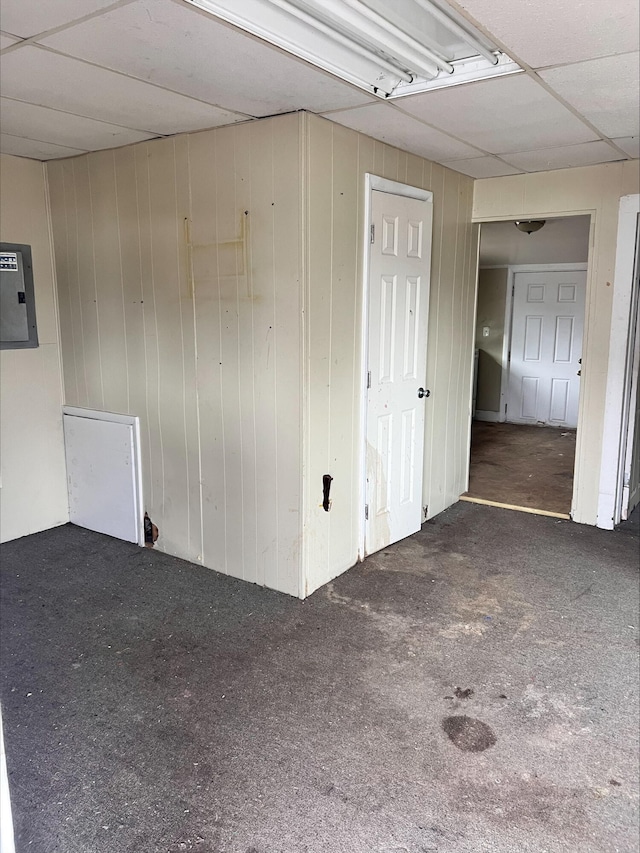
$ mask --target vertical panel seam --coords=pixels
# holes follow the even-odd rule
[[[150,501],[153,506],[153,455],[151,451],[151,432],[149,408],[148,380],[149,376],[147,349],[147,338],[145,314],[145,308],[141,309],[143,339],[144,367],[144,394],[146,417],[147,445],[149,453],[149,463],[150,467],[148,479],[151,488]],[[138,249],[141,305],[144,305],[144,278],[143,274],[140,202],[139,193],[139,182],[137,160],[134,150],[133,158],[136,202],[136,217],[138,236]]]
[[[105,404],[102,356],[101,343],[99,309],[96,268],[95,249],[95,234],[93,208],[93,192],[91,178],[90,155],[86,158],[89,189],[90,216],[91,222],[91,248],[93,264],[93,278],[96,310],[95,308],[96,320],[98,358],[102,403],[102,409],[105,410]]]
[[[153,302],[153,311],[156,336],[156,372],[157,376],[156,407],[160,445],[161,468],[162,478],[162,512],[164,512],[165,502],[165,469],[164,448],[160,402],[160,390],[161,380],[159,335],[156,303],[153,237],[153,229],[151,195],[150,157],[147,152],[146,164],[147,172],[147,185],[149,220],[149,228],[151,287]]]
[[[203,497],[202,466],[201,428],[200,413],[200,399],[198,375],[198,346],[196,300],[196,290],[193,267],[193,250],[188,246],[188,271],[192,285],[191,291],[192,295],[192,315],[194,346],[194,382],[197,449],[200,533],[200,547],[199,551],[202,564],[205,565],[204,542],[204,520]],[[192,204],[191,148],[189,135],[186,140],[188,197],[189,207],[188,214],[191,221],[193,215]]]
[[[176,281],[180,326],[181,355],[182,371],[182,403],[184,451],[186,483],[187,533],[187,551],[191,556],[191,488],[186,401],[186,378],[184,332],[184,323],[181,288],[180,243],[184,236],[184,226],[179,215],[178,200],[177,159],[175,136],[172,141],[175,212],[176,246]]]
[[[75,167],[77,160],[73,159],[72,162],[73,182],[75,215],[76,245],[76,280],[78,296],[78,303],[80,319],[80,328],[82,344],[82,356],[84,380],[85,398],[85,406],[89,403],[89,388],[86,369],[87,365],[85,340],[84,333],[84,319],[82,305],[82,295],[80,277],[79,227],[78,226],[79,213],[77,195],[77,183]]]
[[[223,494],[224,498],[223,504],[224,522],[223,526],[224,534],[224,572],[228,575],[227,520],[227,498],[226,441],[224,395],[222,376],[223,371],[222,358],[223,335],[222,330],[222,305],[220,281],[220,265],[219,252],[216,247],[216,279],[218,294],[219,353],[219,378],[221,435],[222,441]],[[217,246],[218,241],[219,217],[217,182],[218,174],[217,170],[218,166],[217,138],[214,133],[214,157],[213,168],[216,179],[215,214],[216,232],[215,237]]]
[[[131,410],[130,395],[130,386],[129,365],[127,335],[126,310],[124,280],[122,257],[122,247],[120,227],[120,215],[118,201],[117,170],[116,171],[115,151],[112,151],[112,156],[114,187],[115,196],[116,218],[116,224],[118,239],[118,249],[123,315],[124,346],[125,362],[125,371],[127,395],[127,411],[129,414]]]

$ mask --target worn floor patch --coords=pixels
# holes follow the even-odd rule
[[[495,734],[487,724],[481,721],[464,715],[459,716],[452,716],[444,718],[442,722],[442,727],[452,743],[459,749],[466,752],[481,752],[495,745],[497,741]]]

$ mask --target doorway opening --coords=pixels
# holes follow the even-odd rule
[[[533,231],[519,230],[514,221],[484,223],[481,227],[477,302],[473,410],[469,489],[462,499],[566,518],[571,517],[582,359],[582,352],[590,226],[590,215],[548,219]]]

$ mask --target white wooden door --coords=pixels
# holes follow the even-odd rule
[[[629,386],[628,397],[625,401],[625,412],[623,416],[623,431],[626,427],[626,440],[623,444],[624,459],[621,519],[626,521],[640,501],[640,395],[639,390],[640,368],[640,213],[636,218],[636,232],[635,255],[631,300],[628,347],[628,382]]]
[[[426,349],[432,220],[432,202],[375,191],[372,195],[373,240],[370,249],[368,325],[366,454],[367,466],[366,475],[365,552],[372,553],[419,530],[422,519],[422,483],[425,405],[429,404],[427,397],[419,397],[419,389],[424,388],[426,373]]]
[[[92,410],[74,409],[70,407],[65,410],[63,418],[70,518],[71,523],[130,542],[144,543],[140,480],[138,466],[139,453],[137,419],[125,416],[111,415],[115,420],[107,419],[111,413],[95,412],[96,418],[85,415]]]
[[[586,271],[546,271],[542,272],[518,272],[514,277],[513,312],[506,421],[514,423],[555,425],[570,428],[577,426],[586,282]]]

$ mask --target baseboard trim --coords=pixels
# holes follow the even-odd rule
[[[570,515],[546,510],[509,504],[491,500],[479,498],[467,495],[461,495],[459,500],[489,506],[493,506],[504,509],[557,518],[567,520],[571,520]]]
[[[489,422],[500,422],[500,413],[491,411],[481,410],[476,410],[473,416],[475,420]]]

